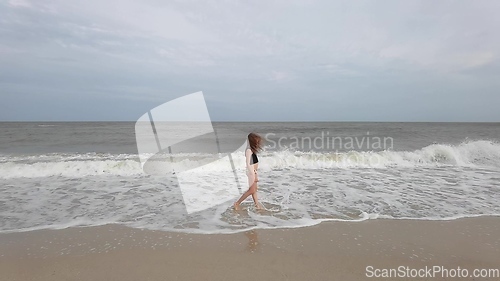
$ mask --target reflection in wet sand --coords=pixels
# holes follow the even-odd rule
[[[253,253],[260,249],[260,245],[258,239],[258,235],[256,231],[255,230],[251,230],[244,233],[245,235],[248,239],[249,240],[247,245],[246,250]]]

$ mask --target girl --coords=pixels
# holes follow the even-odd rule
[[[234,203],[235,210],[240,210],[240,203],[244,200],[249,196],[252,195],[253,200],[257,209],[262,209],[261,205],[258,203],[257,190],[258,174],[257,176],[258,163],[258,159],[257,154],[261,149],[262,142],[262,138],[258,134],[254,133],[250,133],[248,136],[248,145],[245,151],[246,161],[246,171],[248,179],[248,183],[249,189],[242,195],[238,201]]]

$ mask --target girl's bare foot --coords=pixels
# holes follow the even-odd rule
[[[259,203],[257,204],[255,204],[256,209],[259,210],[263,210],[266,208],[262,207],[264,206]]]
[[[237,210],[241,210],[240,206],[241,205],[235,202],[233,205],[234,209]]]

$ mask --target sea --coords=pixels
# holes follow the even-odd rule
[[[0,232],[21,232],[33,230],[117,224],[135,228],[191,233],[233,233],[256,229],[308,227],[326,221],[350,221],[357,222],[380,219],[447,220],[468,217],[500,215],[500,123],[370,123],[348,122],[212,122],[214,132],[226,132],[218,135],[218,143],[244,143],[249,132],[256,132],[263,137],[263,149],[259,154],[259,172],[258,195],[264,210],[255,209],[250,197],[242,203],[242,211],[234,211],[232,205],[240,194],[233,194],[225,201],[194,212],[185,209],[187,202],[175,173],[148,173],[144,168],[138,148],[134,122],[2,122],[0,128]],[[170,158],[179,165],[186,161],[202,168],[207,162],[204,152],[191,151],[181,153],[171,152]],[[217,186],[234,190],[230,185],[211,178],[205,168],[192,173],[193,177],[203,179],[202,184],[208,188]],[[232,155],[233,169],[240,173],[245,171],[245,160],[243,151],[235,151]],[[199,138],[193,142],[207,141]]]

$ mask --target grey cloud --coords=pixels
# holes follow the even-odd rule
[[[265,3],[242,1],[221,2],[163,1],[31,1],[29,6],[2,4],[0,10],[0,96],[9,96],[10,109],[20,102],[39,101],[42,96],[72,105],[79,99],[88,100],[81,106],[90,106],[92,99],[100,104],[101,109],[110,108],[118,102],[130,109],[136,104],[152,106],[182,95],[201,90],[205,92],[209,106],[218,120],[398,120],[499,120],[498,111],[480,101],[487,99],[492,103],[499,100],[491,94],[499,87],[495,77],[498,72],[499,29],[500,23],[495,14],[499,7],[496,1],[467,2],[461,1],[424,2],[420,1],[307,1],[273,1]],[[28,115],[35,119],[54,113],[59,118],[88,120],[95,117],[83,110],[64,112],[64,107],[53,107],[47,101],[47,110],[42,107]],[[15,120],[22,117],[15,110],[0,112],[0,119]],[[117,112],[110,114],[116,119],[133,120],[137,114]],[[256,104],[263,110],[257,117],[247,108],[248,104]],[[472,104],[479,108],[464,111]],[[450,99],[457,105],[450,108]]]

